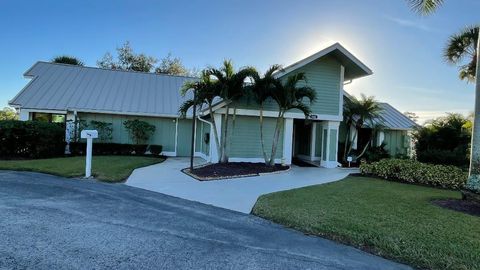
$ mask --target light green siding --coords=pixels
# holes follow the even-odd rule
[[[339,115],[340,109],[340,97],[341,63],[332,57],[322,57],[294,71],[294,73],[304,72],[307,78],[307,85],[315,89],[317,94],[317,100],[311,105],[312,113],[314,114]],[[290,74],[286,74],[282,79],[287,78]]]
[[[233,158],[263,158],[260,139],[259,118],[257,117],[241,116],[237,116],[236,119],[235,129],[232,128],[231,123],[229,127],[230,139],[229,156]],[[264,140],[267,153],[270,154],[275,126],[276,122],[276,118],[264,118]],[[281,131],[277,147],[277,151],[276,158],[282,158],[283,140],[283,133]]]
[[[329,161],[336,161],[337,159],[336,155],[337,143],[338,145],[337,138],[337,129],[330,129],[330,133],[329,152]]]
[[[192,120],[188,119],[179,119],[178,126],[177,150],[177,156],[190,156],[191,152],[191,148],[192,128]]]
[[[326,129],[324,129],[322,135],[324,139],[323,138],[322,149],[322,160],[326,161],[327,159],[327,145],[328,141],[327,143],[328,130]]]
[[[388,130],[384,131],[385,134],[384,143],[386,143],[385,149],[388,150],[389,154],[393,157],[397,156],[398,155],[406,155],[408,154],[409,142],[410,139],[407,134],[407,131],[397,130]]]
[[[172,118],[146,117],[129,116],[121,115],[102,114],[82,113],[78,114],[80,120],[85,120],[88,125],[93,120],[111,123],[113,129],[111,142],[116,143],[133,143],[128,133],[123,124],[124,121],[137,119],[148,122],[156,127],[156,130],[147,143],[161,145],[163,146],[163,151],[171,152],[175,152],[175,141],[176,119]]]

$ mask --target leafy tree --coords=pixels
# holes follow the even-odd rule
[[[58,63],[67,64],[71,65],[84,66],[84,64],[82,61],[75,57],[66,55],[61,55],[63,56],[58,56],[52,59],[51,62],[54,63]]]
[[[15,110],[16,109],[14,109],[10,107],[5,107],[1,110],[0,111],[0,120],[17,120],[18,118],[18,116]]]
[[[415,145],[415,151],[417,159],[422,162],[450,165],[464,166],[468,166],[468,153],[469,143],[471,139],[471,123],[469,119],[460,114],[451,113],[444,117],[440,117],[428,122],[422,127],[417,127],[413,133],[413,137]]]
[[[265,148],[263,127],[264,121],[263,113],[264,109],[264,103],[269,99],[271,99],[272,94],[275,89],[276,82],[276,78],[274,77],[274,73],[281,70],[281,65],[273,65],[266,71],[262,78],[258,73],[253,75],[254,83],[248,86],[248,91],[252,94],[256,102],[259,106],[259,116],[260,138],[263,156],[266,164],[268,164],[270,160],[266,152]]]
[[[107,52],[103,57],[103,58],[97,61],[97,66],[103,68],[119,70],[125,70],[145,72],[151,72],[158,60],[152,56],[148,56],[142,53],[137,54],[133,50],[128,41],[121,47],[117,48],[117,60],[115,60],[111,54]]]
[[[408,117],[410,119],[415,122],[417,122],[419,117],[416,113],[412,112],[407,112],[409,111],[405,112],[404,111],[404,115]]]
[[[277,103],[279,108],[273,138],[270,159],[267,165],[274,166],[276,153],[280,132],[282,130],[284,122],[284,117],[286,112],[293,109],[297,109],[304,113],[306,119],[311,113],[310,104],[316,100],[316,93],[314,89],[306,85],[307,79],[305,73],[296,73],[298,74],[291,75],[283,82],[278,78],[274,83],[275,87],[271,93],[271,98]],[[307,100],[309,104],[306,103]]]
[[[470,71],[475,70],[475,99],[474,120],[470,153],[469,179],[466,186],[469,189],[480,192],[480,186],[471,183],[480,183],[480,116],[480,65],[477,64],[475,68],[473,66],[471,61],[465,68],[461,68],[460,78],[469,78]],[[473,43],[474,53],[472,59],[475,59],[474,63],[480,63],[480,38],[478,38],[480,28],[476,30],[477,35],[476,44],[472,40],[474,32],[470,31],[467,31],[458,35],[457,37],[453,36],[450,40],[451,44],[452,38],[465,37],[465,40],[461,40],[461,44],[453,51],[462,52],[462,48],[472,48],[472,46],[466,46],[464,45]],[[410,4],[413,10],[420,14],[425,15],[431,14],[438,8],[443,5],[444,0],[407,0]],[[456,62],[460,62],[460,60],[456,60],[456,56],[454,54],[452,59]],[[449,51],[448,46],[447,44],[447,52]],[[467,53],[463,53],[460,55],[464,55]],[[446,55],[448,59],[448,53]]]
[[[372,135],[374,134],[374,130],[380,130],[382,126],[374,123],[374,119],[381,119],[381,115],[382,109],[380,105],[373,96],[366,96],[362,94],[360,99],[355,98],[357,97],[352,96],[345,98],[343,115],[344,119],[347,129],[345,136],[344,155],[343,160],[346,161],[347,157],[352,151],[353,143],[356,139],[358,135],[358,131],[366,124],[373,129],[372,131]],[[354,133],[352,137],[351,130],[352,125],[354,128]],[[361,152],[364,153],[365,149]],[[350,136],[352,139],[350,140]]]
[[[180,58],[176,57],[171,57],[173,56],[169,53],[165,58],[161,59],[159,66],[155,69],[156,74],[157,73],[175,75],[185,76],[189,76],[190,74],[189,70],[184,66]]]
[[[214,68],[207,69],[206,73],[214,79],[219,96],[226,103],[225,107],[226,111],[222,126],[221,147],[221,153],[220,162],[224,163],[228,162],[228,153],[227,144],[229,133],[228,134],[230,119],[230,104],[233,104],[232,125],[234,131],[235,127],[236,112],[237,108],[235,102],[244,96],[246,92],[245,80],[254,76],[258,72],[252,67],[248,67],[235,71],[233,64],[230,60],[225,60],[222,67],[218,69]]]
[[[129,132],[130,135],[132,139],[137,145],[145,143],[149,140],[150,136],[155,132],[156,126],[152,125],[147,122],[136,119],[134,120],[127,120],[123,123],[125,127]]]

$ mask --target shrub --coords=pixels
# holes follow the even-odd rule
[[[160,155],[162,151],[162,145],[150,145],[149,148],[150,153],[154,155]]]
[[[124,122],[124,127],[128,130],[131,137],[134,142],[138,145],[147,142],[150,137],[155,131],[156,127],[144,121],[141,121],[137,119],[133,120],[128,120]]]
[[[147,145],[135,145],[129,144],[109,143],[93,142],[93,155],[144,155],[147,149]],[[69,145],[71,154],[76,155],[84,155],[86,148],[86,142],[71,142]],[[150,151],[152,154],[159,155],[162,150],[162,145],[151,145]],[[159,150],[158,154],[154,153],[155,150]],[[151,150],[153,146],[154,150]]]
[[[361,173],[381,177],[385,179],[410,183],[415,183],[438,187],[454,189],[460,189],[465,185],[468,175],[468,173],[457,167],[448,165],[435,165],[422,163],[414,160],[398,159],[385,159],[377,162],[361,164],[360,169]]]
[[[51,123],[35,121],[27,121],[7,120],[5,121],[0,121],[0,157],[5,158],[44,158],[62,156],[65,150],[65,131],[63,125],[55,123]]]
[[[466,149],[458,148],[452,150],[433,149],[416,152],[416,157],[418,161],[426,163],[438,164],[449,165],[461,166],[465,167],[468,166],[469,158]]]
[[[112,140],[112,136],[113,130],[112,123],[110,123],[99,121],[92,120],[90,123],[93,128],[94,129],[98,131],[99,137],[99,141],[103,142],[107,142]]]

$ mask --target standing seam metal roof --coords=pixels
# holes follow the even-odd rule
[[[17,96],[8,103],[23,108],[45,110],[61,110],[96,111],[106,113],[115,113],[158,116],[177,116],[179,106],[191,96],[181,97],[180,89],[186,81],[195,80],[197,78],[161,74],[115,70],[44,62],[37,62],[23,75],[33,78]]]

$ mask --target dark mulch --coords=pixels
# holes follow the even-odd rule
[[[235,162],[229,162],[231,163],[219,164],[211,164],[193,169],[193,173],[188,169],[182,170],[186,173],[199,180],[213,180],[229,178],[233,178],[249,176],[257,176],[262,173],[268,173],[288,170],[290,166],[284,166],[277,164],[274,166],[268,166],[263,163]]]
[[[453,199],[446,199],[444,200],[435,200],[431,202],[434,203],[434,204],[444,208],[457,211],[476,216],[480,216],[480,204],[477,203],[472,201],[467,200]]]

